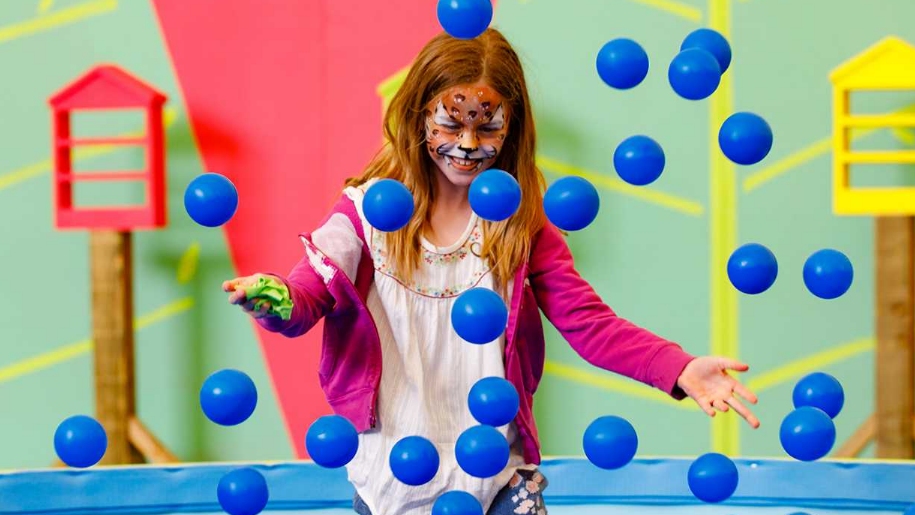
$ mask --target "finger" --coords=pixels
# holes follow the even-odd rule
[[[237,277],[232,279],[224,281],[222,286],[223,286],[224,291],[235,291],[238,287],[246,282],[247,278],[245,277]]]
[[[241,305],[243,310],[248,313],[252,314],[256,312],[255,306],[256,302],[256,299],[252,299],[245,302]]]
[[[730,397],[727,402],[745,419],[746,419],[751,426],[755,428],[759,427],[760,424],[758,418],[744,405],[739,400],[734,397]]]
[[[232,304],[242,304],[247,300],[247,296],[245,290],[241,289],[232,292],[229,297],[229,302]]]
[[[724,401],[719,399],[715,399],[712,404],[718,410],[722,412],[728,412],[729,410],[728,404]]]
[[[733,389],[738,395],[752,404],[757,404],[758,400],[758,397],[744,385],[738,382],[736,382]]]
[[[707,400],[703,399],[695,399],[695,401],[704,412],[710,417],[714,417],[716,412],[711,406]]]
[[[738,371],[743,372],[749,369],[748,365],[740,361],[728,358],[720,358],[719,364],[722,369],[726,369]]]

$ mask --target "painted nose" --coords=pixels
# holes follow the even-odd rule
[[[458,148],[462,151],[469,155],[474,152],[479,148],[479,143],[478,139],[473,131],[465,131],[459,143]]]

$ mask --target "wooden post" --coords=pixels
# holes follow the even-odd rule
[[[90,234],[93,339],[94,345],[96,401],[96,417],[106,430],[108,437],[108,449],[100,464],[118,464],[139,463],[143,461],[139,453],[135,451],[128,438],[129,422],[135,411],[133,304],[131,233],[126,231],[104,230],[92,230]]]
[[[132,268],[132,237],[130,231],[92,230],[90,234],[90,259],[92,298],[92,318],[95,373],[96,417],[105,429],[108,437],[108,448],[99,465],[134,464],[149,461],[153,463],[168,463],[179,461],[136,417],[133,309]]]
[[[877,217],[876,222],[876,409],[876,458],[912,459],[915,455],[913,444],[913,414],[915,410],[915,276],[915,225],[911,216]]]

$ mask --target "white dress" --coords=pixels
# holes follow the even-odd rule
[[[383,365],[377,409],[377,427],[360,435],[358,453],[347,467],[348,477],[373,515],[428,515],[437,497],[450,490],[463,490],[475,496],[481,503],[485,512],[500,489],[507,484],[516,469],[524,465],[513,424],[497,428],[506,436],[512,450],[508,465],[496,476],[483,479],[470,476],[461,469],[455,459],[455,442],[465,429],[478,424],[469,411],[467,399],[469,391],[477,380],[491,376],[504,377],[504,337],[484,345],[471,344],[461,339],[451,326],[450,313],[453,303],[461,293],[472,287],[494,288],[493,277],[485,260],[478,256],[482,243],[482,228],[478,217],[473,214],[462,236],[449,247],[436,247],[423,238],[423,266],[415,272],[411,282],[401,279],[387,259],[384,233],[374,230],[365,220],[362,210],[362,196],[369,183],[359,188],[348,188],[344,191],[355,203],[374,262],[374,283],[368,294],[367,305],[376,323],[381,340]],[[390,450],[401,438],[419,435],[432,442],[439,452],[440,464],[436,477],[424,485],[410,487],[394,477],[389,464]],[[315,244],[330,256],[339,255],[345,272],[352,278],[355,273],[359,253],[342,249],[359,243],[348,219],[341,215],[314,233]]]

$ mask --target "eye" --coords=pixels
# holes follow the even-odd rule
[[[486,133],[490,133],[494,132],[499,129],[491,126],[482,126],[478,129],[482,132]]]

